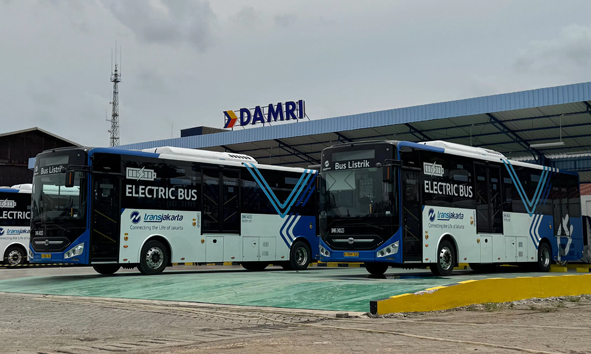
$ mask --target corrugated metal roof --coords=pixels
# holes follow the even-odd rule
[[[287,138],[335,132],[342,132],[401,124],[443,119],[473,115],[517,110],[534,109],[530,112],[512,112],[516,114],[535,116],[536,107],[568,104],[591,100],[591,83],[580,83],[569,85],[503,94],[446,102],[351,115],[312,121],[302,121],[295,123],[225,132],[220,133],[123,145],[120,148],[135,149],[141,149],[159,146],[173,146],[193,148],[201,148],[257,141]],[[572,106],[573,113],[577,108]]]

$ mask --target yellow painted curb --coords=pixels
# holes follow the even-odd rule
[[[454,285],[437,287],[418,292],[399,295],[386,299],[369,302],[371,313],[379,315],[400,312],[423,312],[443,310],[479,303],[493,302],[497,303],[521,300],[531,298],[542,298],[564,296],[572,296],[584,294],[591,294],[591,274],[510,278],[499,278],[465,281]]]
[[[560,266],[552,265],[550,269],[550,272],[556,273],[560,273],[567,272],[567,267],[564,267]]]
[[[576,263],[572,264],[568,264],[565,266],[569,269],[586,268],[591,268],[591,264],[587,264],[581,263],[578,264]]]
[[[576,271],[579,273],[589,273],[589,269],[591,268],[583,267],[579,267],[581,268],[576,268]]]

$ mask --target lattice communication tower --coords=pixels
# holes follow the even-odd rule
[[[112,100],[110,103],[112,106],[112,112],[110,121],[111,123],[111,129],[109,130],[110,136],[110,145],[111,147],[120,145],[119,128],[119,108],[118,89],[118,85],[121,80],[121,72],[118,68],[118,64],[115,64],[113,73],[112,73],[110,81],[113,82],[113,87]]]

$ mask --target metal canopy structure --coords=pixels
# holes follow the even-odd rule
[[[415,142],[433,140],[441,140],[499,151],[512,159],[524,160],[570,170],[580,171],[581,181],[591,181],[591,82],[468,99],[338,117],[312,121],[285,122],[284,124],[224,132],[220,133],[146,142],[119,146],[128,149],[142,149],[160,146],[170,146],[232,152],[250,155],[261,163],[277,165],[304,166],[319,163],[321,150],[335,144],[366,140],[394,139]]]

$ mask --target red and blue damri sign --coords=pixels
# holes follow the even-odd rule
[[[271,104],[267,106],[257,106],[253,109],[242,108],[238,111],[240,116],[239,119],[236,115],[236,111],[224,111],[225,123],[224,128],[233,128],[238,120],[240,126],[246,126],[250,124],[264,123],[268,123],[280,121],[284,121],[301,119],[305,117],[305,103],[302,99],[298,101],[288,101],[284,103],[279,103],[275,105]]]

